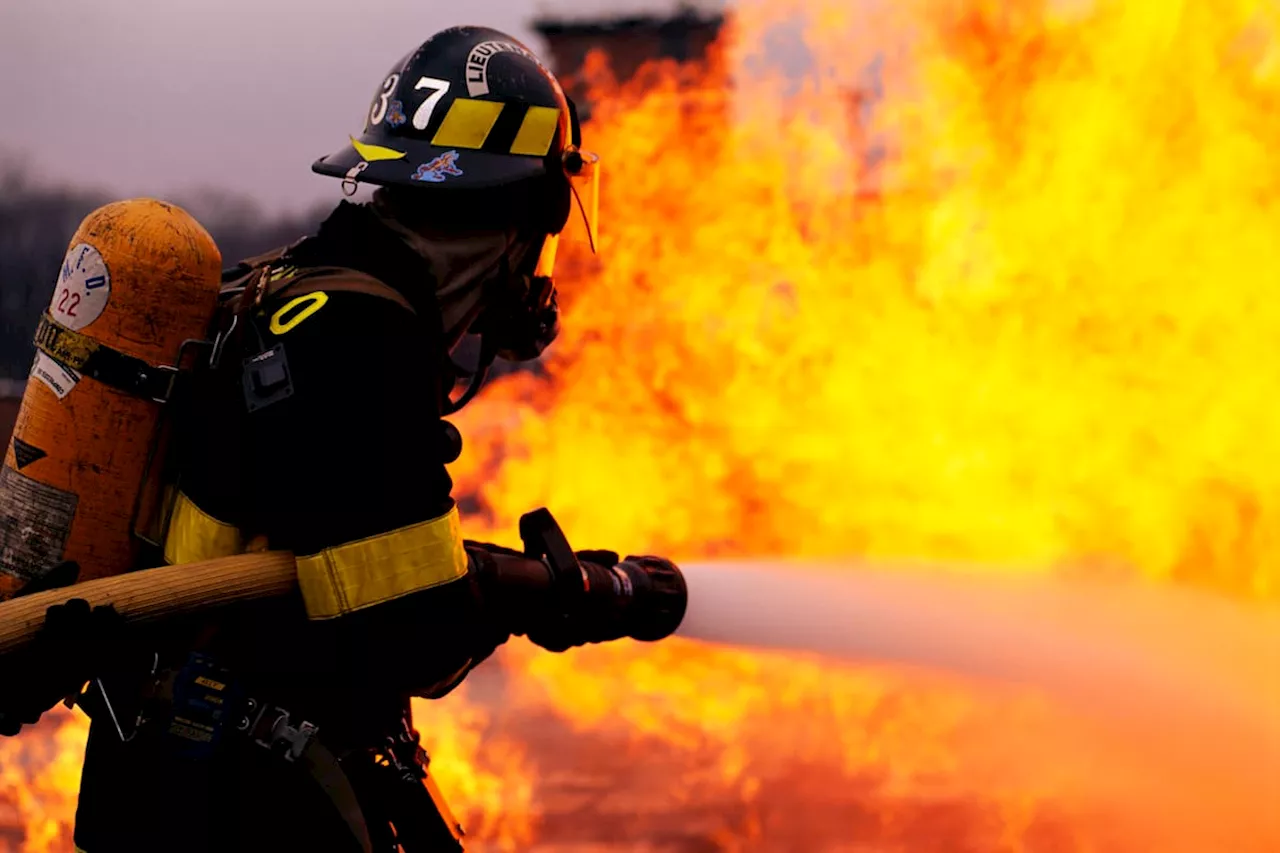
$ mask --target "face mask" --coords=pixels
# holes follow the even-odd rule
[[[504,287],[510,270],[519,269],[532,245],[520,239],[516,230],[464,232],[455,234],[423,233],[407,227],[391,216],[376,197],[372,207],[386,226],[429,263],[436,280],[436,294],[443,320],[446,349],[452,351],[474,322]]]

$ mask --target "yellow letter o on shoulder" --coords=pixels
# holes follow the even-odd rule
[[[270,333],[280,336],[285,334],[293,329],[320,310],[327,302],[329,298],[328,294],[324,292],[316,292],[292,299],[283,306],[272,316],[269,326]],[[294,311],[297,311],[287,319],[283,319]]]

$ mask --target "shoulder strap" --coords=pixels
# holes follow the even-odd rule
[[[232,268],[222,270],[222,287],[223,293],[240,291],[253,276],[261,270],[281,260],[292,246],[282,246],[268,252],[242,260]]]
[[[372,276],[345,267],[293,267],[287,264],[273,270],[274,264],[286,258],[288,246],[247,260],[225,273],[219,296],[220,307],[211,336],[216,342],[210,364],[220,364],[222,352],[229,346],[236,349],[243,334],[249,312],[269,301],[273,303],[321,291],[359,293],[385,299],[416,316],[417,312],[411,302],[399,291]]]
[[[297,274],[270,281],[264,287],[263,301],[277,301],[323,291],[358,293],[388,300],[412,314],[417,314],[414,307],[402,293],[374,277],[351,269],[339,267],[319,267],[299,270]]]

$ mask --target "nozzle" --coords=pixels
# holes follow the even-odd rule
[[[525,616],[538,624],[527,633],[534,642],[556,652],[573,646],[628,637],[643,641],[655,641],[671,635],[681,623],[687,606],[687,587],[680,569],[668,560],[650,556],[629,557],[619,563],[616,553],[605,551],[574,552],[555,520],[545,508],[522,516],[520,527],[526,557],[537,561],[533,571],[520,573],[538,578],[537,585],[549,587],[539,601],[549,608]],[[524,601],[532,604],[535,598],[526,594]]]
[[[614,569],[628,576],[632,590],[633,603],[628,615],[627,636],[637,640],[652,642],[668,637],[676,631],[683,620],[687,607],[688,594],[686,581],[680,569],[669,560],[651,556],[629,556]]]

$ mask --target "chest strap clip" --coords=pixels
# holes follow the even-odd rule
[[[308,721],[301,721],[295,726],[291,724],[290,714],[286,709],[276,706],[268,707],[251,698],[246,703],[246,714],[241,720],[237,728],[253,740],[258,745],[282,756],[286,761],[293,762],[300,758],[311,744],[319,728]]]

